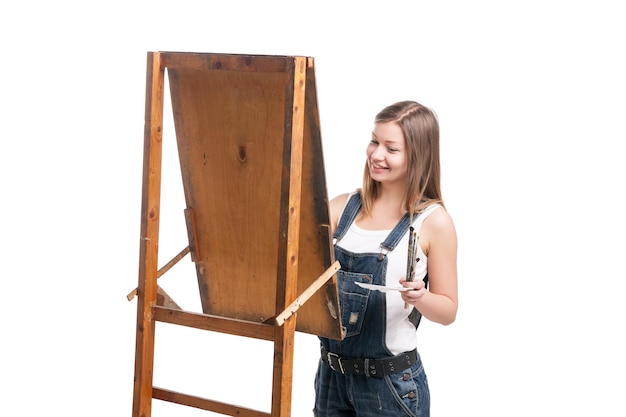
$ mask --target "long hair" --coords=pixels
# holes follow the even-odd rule
[[[435,203],[443,204],[440,182],[439,128],[437,117],[432,110],[414,101],[401,101],[384,108],[375,116],[375,123],[386,122],[395,122],[401,127],[406,141],[407,161],[407,187],[405,195],[404,207],[411,217],[429,205]],[[363,215],[368,216],[371,212],[373,204],[378,195],[380,184],[371,178],[369,167],[366,161],[364,172],[362,193]]]

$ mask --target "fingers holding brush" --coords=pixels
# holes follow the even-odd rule
[[[425,282],[421,280],[412,281],[408,281],[404,278],[399,281],[401,285],[406,288],[412,288],[412,291],[401,291],[400,294],[405,303],[412,305],[423,296],[427,292]]]

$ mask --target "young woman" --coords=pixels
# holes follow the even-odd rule
[[[346,333],[343,341],[321,338],[321,358],[315,380],[316,399],[314,411],[315,417],[371,417],[400,416],[429,417],[430,397],[426,375],[417,349],[416,330],[422,316],[429,320],[446,325],[455,321],[457,310],[457,238],[453,222],[443,203],[440,187],[439,130],[437,118],[431,110],[414,101],[402,101],[387,107],[376,116],[371,139],[366,150],[367,158],[362,189],[335,197],[330,203],[331,219],[335,243],[335,257],[342,265],[338,274],[342,321]],[[414,259],[414,280],[406,280],[408,258]],[[415,256],[409,254],[409,227],[414,229]],[[358,284],[368,284],[397,288],[385,292]]]

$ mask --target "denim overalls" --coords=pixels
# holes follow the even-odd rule
[[[338,273],[338,284],[342,321],[346,334],[342,341],[320,337],[322,351],[315,382],[316,397],[314,413],[315,417],[376,417],[397,416],[429,417],[430,396],[427,382],[420,357],[415,351],[393,357],[385,345],[386,313],[385,294],[360,287],[354,281],[385,286],[387,265],[386,253],[392,251],[408,230],[410,221],[406,214],[382,243],[380,253],[353,253],[335,245],[335,258],[341,263],[341,269]],[[334,237],[337,243],[347,231],[361,209],[360,193],[351,196],[338,223]],[[417,326],[421,315],[413,308],[412,321]],[[389,360],[380,361],[381,357]]]

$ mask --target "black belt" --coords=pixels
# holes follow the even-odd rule
[[[377,359],[363,359],[342,357],[329,351],[321,347],[321,357],[323,361],[329,365],[332,370],[345,374],[366,375],[364,376],[381,377],[396,373],[409,368],[417,361],[417,350],[403,353],[392,357]]]

